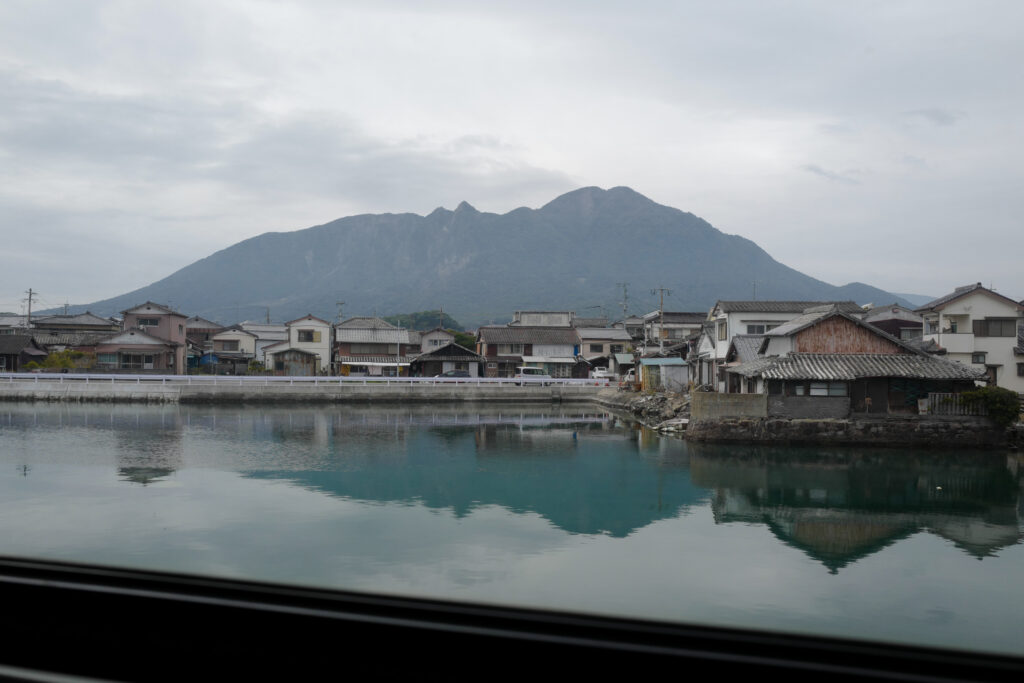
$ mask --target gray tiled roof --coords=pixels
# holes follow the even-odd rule
[[[829,305],[838,305],[844,312],[858,312],[862,311],[861,307],[853,301],[773,301],[769,300],[759,301],[718,301],[716,305],[723,312],[750,312],[781,313],[792,312],[796,314],[800,314],[811,308]]]
[[[371,328],[335,327],[335,342],[342,343],[367,343],[390,344],[411,344],[409,330],[392,327],[388,328]]]
[[[407,364],[418,358],[418,356],[377,355],[373,356],[368,355],[366,356],[338,356],[338,362],[351,365],[357,365],[371,363],[403,363]]]
[[[32,337],[28,335],[0,335],[0,354],[10,355],[19,353],[27,347],[32,346]]]
[[[963,296],[979,290],[1017,306],[1021,306],[1024,302],[1019,303],[1012,299],[990,289],[983,287],[981,283],[974,283],[974,284],[958,287],[951,293],[938,298],[922,306],[915,309],[917,313],[931,311],[940,309],[945,305]]]
[[[918,353],[923,353],[920,349],[907,343],[868,323],[863,322],[860,318],[847,312],[836,306],[823,306],[815,308],[812,312],[806,313],[780,326],[766,332],[765,337],[790,336],[832,316],[839,316],[902,348]]]
[[[91,346],[95,344],[100,340],[110,337],[111,332],[107,331],[99,332],[76,332],[72,333],[60,332],[55,333],[51,332],[37,332],[32,335],[38,343],[49,346]]]
[[[397,327],[378,317],[352,317],[336,325],[335,328],[347,328],[380,329],[397,329]]]
[[[446,360],[465,361],[482,361],[486,359],[472,350],[452,342],[434,350],[420,354],[418,358],[422,360],[442,361]]]
[[[575,329],[581,340],[599,339],[602,340],[619,341],[623,341],[627,342],[633,339],[623,328],[581,328]]]
[[[36,318],[32,321],[34,326],[73,326],[89,325],[110,326],[114,323],[109,319],[98,316],[89,312],[73,315],[56,315]]]
[[[735,348],[739,362],[746,363],[755,360],[759,357],[759,350],[765,335],[735,335],[732,340],[732,343]]]
[[[560,344],[575,345],[578,340],[575,329],[562,327],[522,326],[485,326],[479,328],[480,339],[485,343],[494,344],[528,343],[533,344]]]
[[[572,327],[583,328],[604,328],[608,326],[609,322],[607,318],[599,317],[591,317],[587,318],[581,317],[575,317],[572,322]]]
[[[889,377],[915,379],[954,380],[975,380],[984,378],[985,371],[938,357],[906,354],[820,354],[794,353],[787,356],[761,359],[730,368],[728,372],[748,377],[760,376],[765,379],[782,380],[847,380]]]

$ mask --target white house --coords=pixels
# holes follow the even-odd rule
[[[948,359],[986,370],[990,383],[1024,394],[1024,343],[1022,329],[1024,325],[1024,305],[992,290],[976,283],[956,288],[953,292],[915,309],[924,319],[924,341],[933,341],[945,351]]]
[[[306,316],[285,323],[288,335],[286,340],[270,346],[264,349],[265,363],[268,368],[275,367],[273,356],[292,350],[310,354],[315,357],[314,372],[319,373],[329,368],[331,360],[332,332],[332,324],[308,313]]]

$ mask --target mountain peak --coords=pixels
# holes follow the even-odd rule
[[[460,202],[455,211],[457,213],[469,212],[474,213],[480,213],[477,209],[464,200],[465,201]]]

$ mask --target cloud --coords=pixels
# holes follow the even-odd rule
[[[839,173],[827,170],[817,165],[812,164],[808,164],[801,167],[804,171],[806,171],[828,180],[845,184],[856,185],[860,185],[862,181],[850,176],[859,172],[854,170]]]
[[[937,126],[951,126],[968,116],[965,112],[938,108],[924,108],[903,112],[904,116],[914,119],[920,119]]]

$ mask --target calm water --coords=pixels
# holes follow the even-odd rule
[[[59,406],[0,404],[0,553],[411,595],[896,641],[1023,654],[1021,482],[1015,456],[988,452],[947,453],[700,446],[636,429],[606,414],[575,408],[504,408],[302,409]]]

